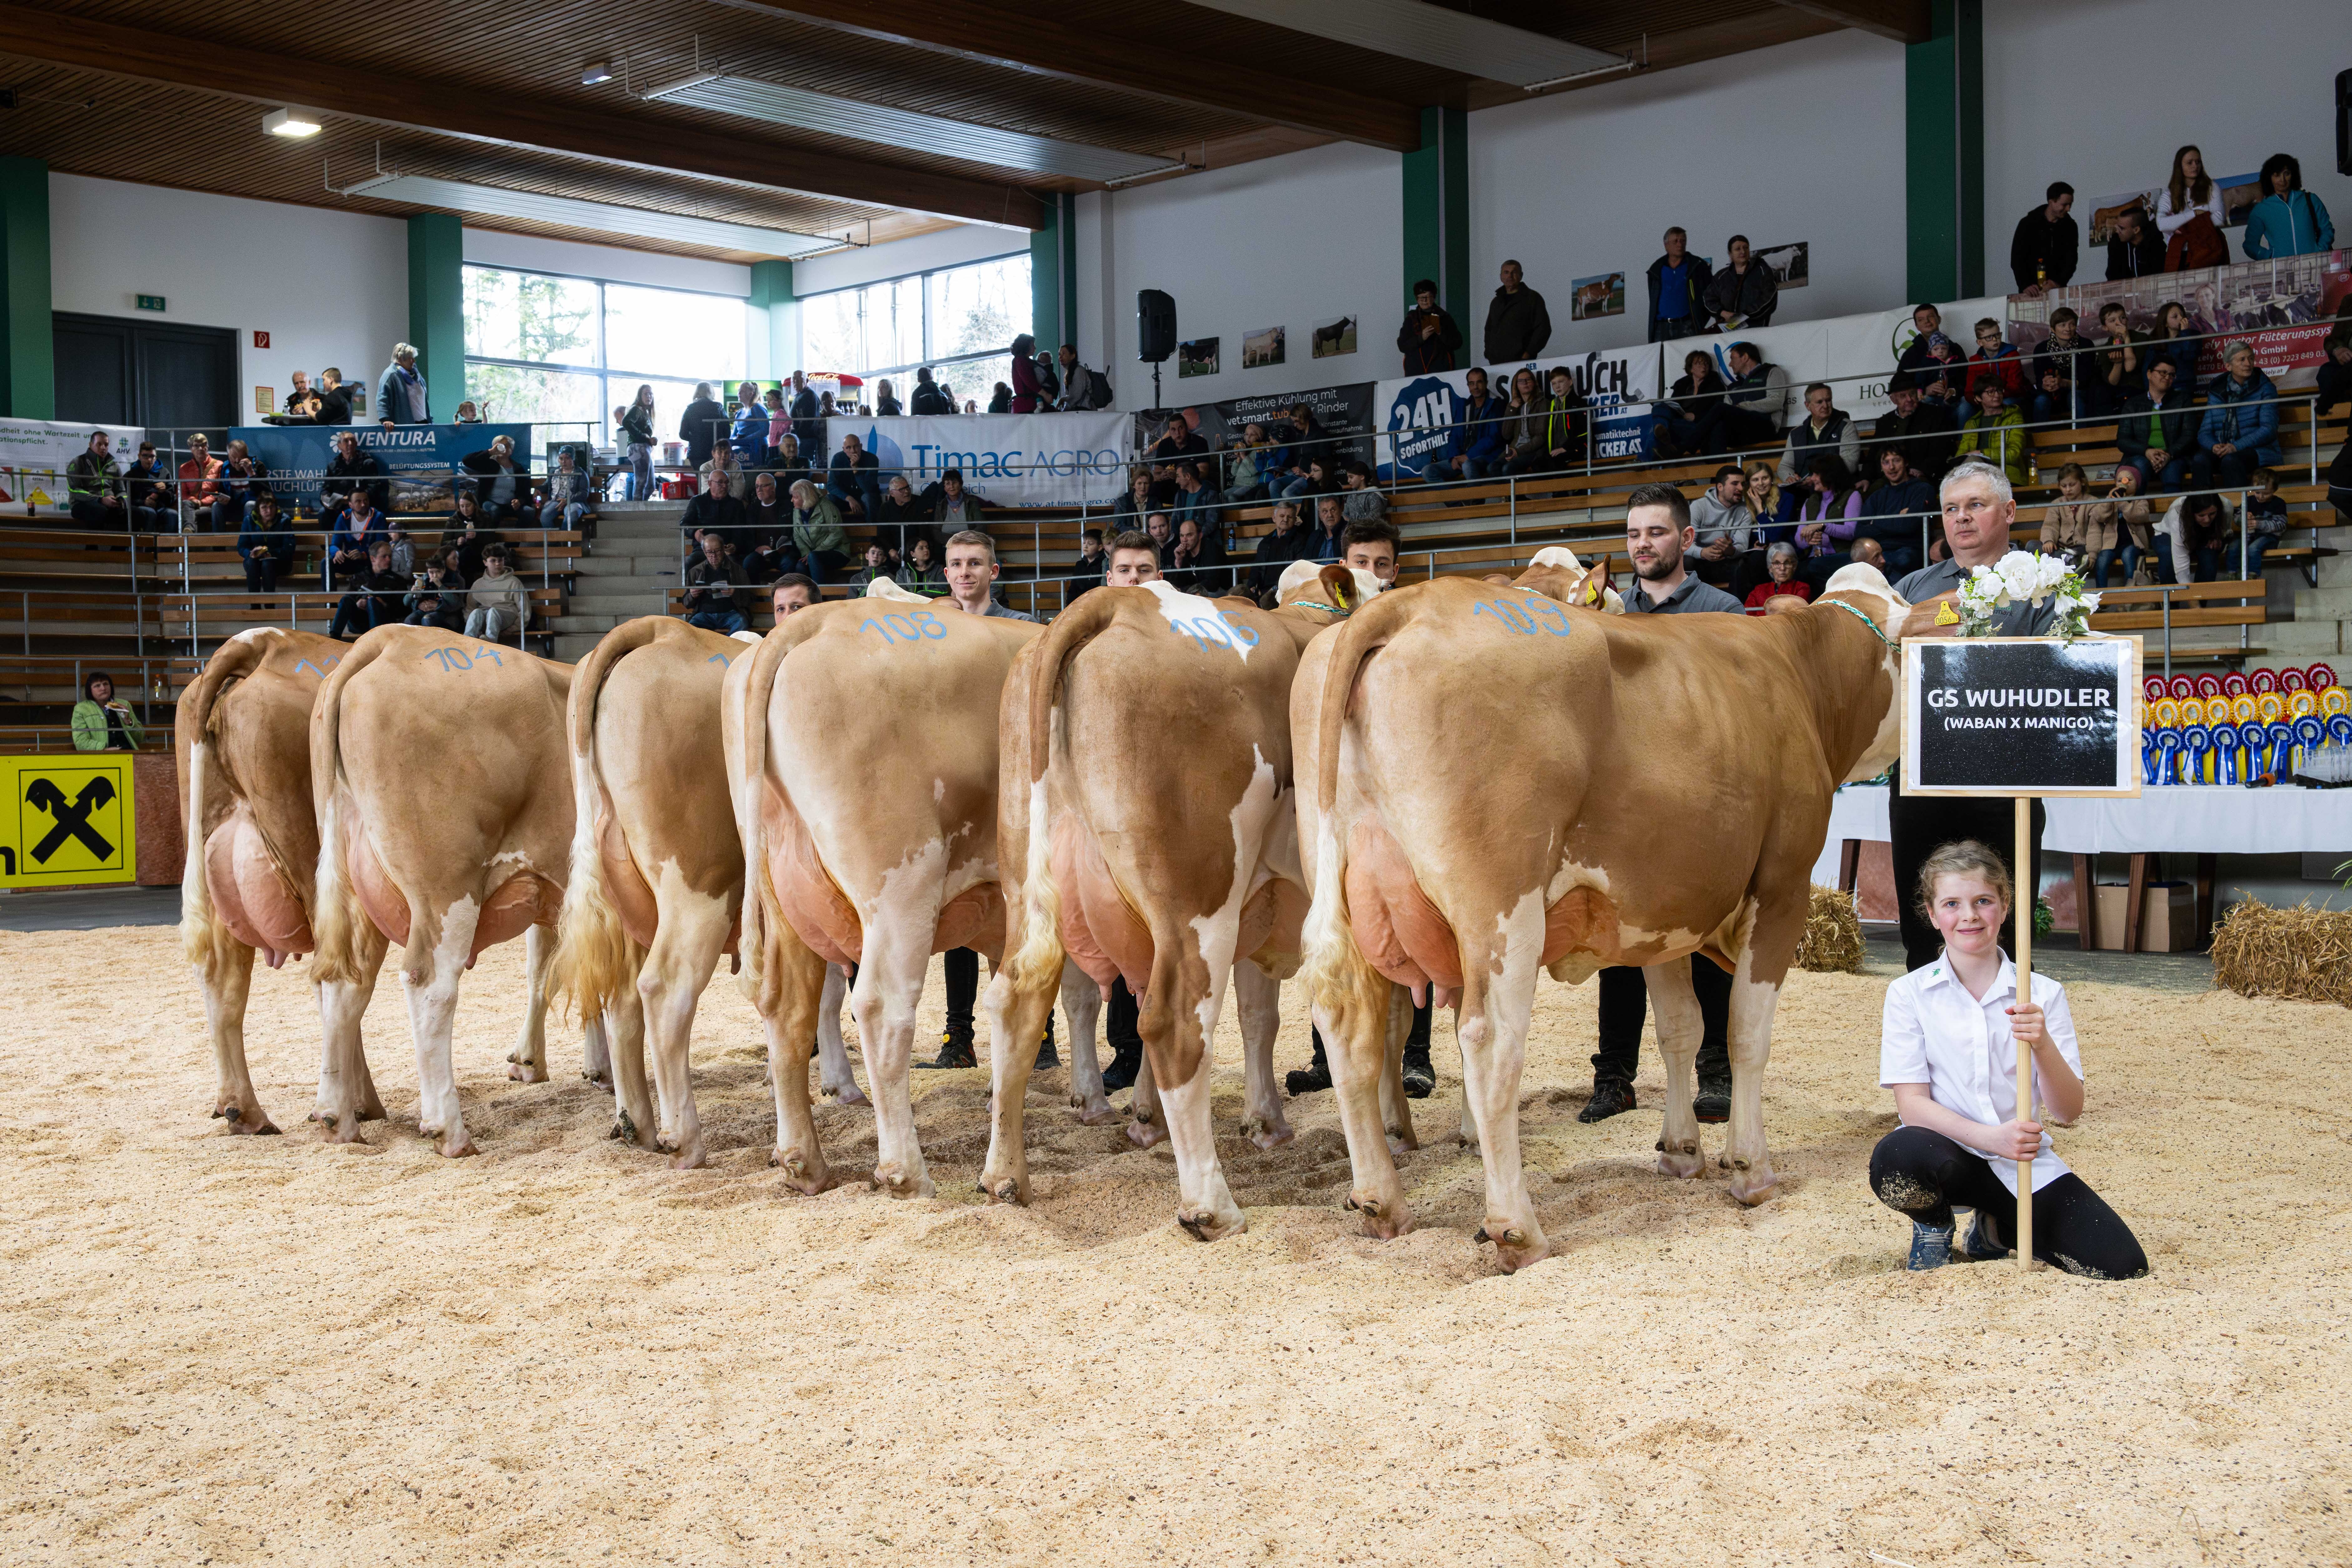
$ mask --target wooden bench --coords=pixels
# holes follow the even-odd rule
[[[227,591],[156,595],[159,631],[180,647],[212,645],[255,626],[277,626],[327,634],[337,605],[347,591],[283,588],[266,595]],[[539,637],[541,653],[551,652],[551,633],[544,629],[564,608],[564,591],[551,587],[528,589],[527,620],[520,634],[525,638]]]
[[[154,576],[166,584],[188,581],[242,584],[243,567],[234,533],[145,535],[153,542]],[[559,578],[571,587],[585,549],[580,530],[500,531],[500,540],[509,548],[510,566],[518,576],[550,581]],[[331,537],[326,531],[293,530],[294,561],[280,572],[281,580],[316,579]],[[420,560],[439,549],[445,537],[455,543],[457,533],[436,527],[407,530]]]

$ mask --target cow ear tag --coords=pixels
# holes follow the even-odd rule
[[[1958,625],[1960,620],[1953,606],[1948,601],[1940,605],[1933,623],[1939,626]]]

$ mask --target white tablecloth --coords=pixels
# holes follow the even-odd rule
[[[2352,790],[2176,785],[2149,787],[2137,798],[2063,797],[2045,800],[2044,853],[2206,853],[2246,855],[2352,851]],[[1837,792],[1824,848],[1812,872],[1815,882],[1835,887],[1843,840],[1884,841],[1889,838],[1887,789],[1885,785],[1853,785]]]

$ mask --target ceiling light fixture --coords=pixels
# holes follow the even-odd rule
[[[599,59],[589,63],[583,68],[581,79],[582,85],[591,87],[603,84],[613,79],[614,74],[610,59]]]
[[[270,135],[299,139],[317,135],[323,128],[311,111],[290,108],[279,108],[265,115],[264,131]]]

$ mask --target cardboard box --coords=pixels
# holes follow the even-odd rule
[[[2188,882],[2148,882],[2144,889],[2139,950],[2145,952],[2187,952],[2197,945],[2194,889]],[[2097,906],[2097,950],[2123,951],[2128,895],[2127,884],[2101,884],[2095,889]]]

